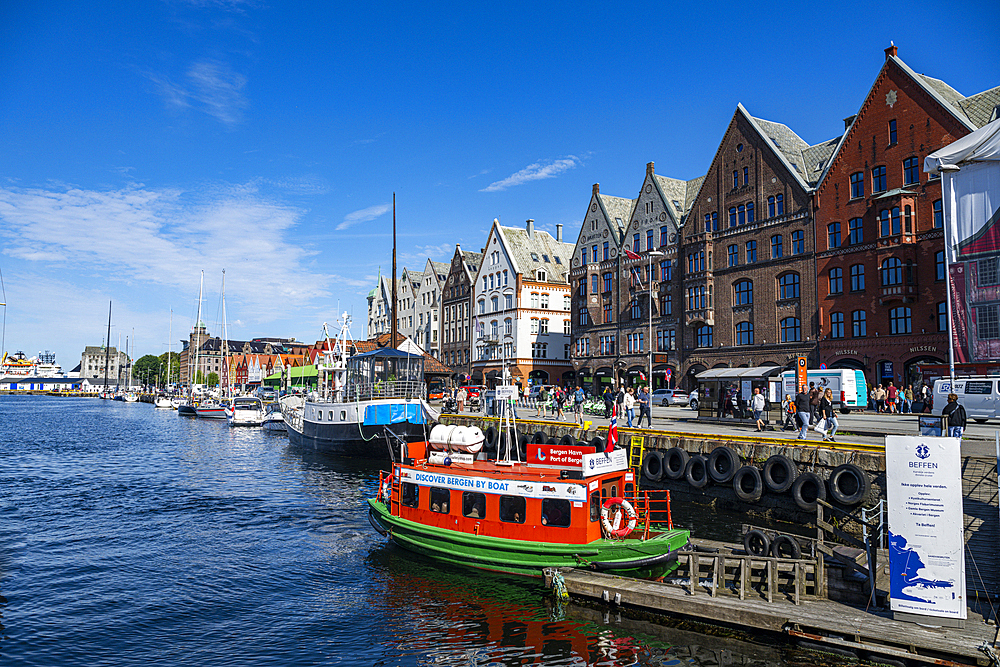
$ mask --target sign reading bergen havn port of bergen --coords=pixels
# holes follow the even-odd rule
[[[961,440],[957,438],[886,436],[885,441],[889,533],[890,607],[893,612],[953,619],[966,619],[962,486],[961,469]]]

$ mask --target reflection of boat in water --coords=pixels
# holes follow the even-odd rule
[[[370,520],[375,528],[406,549],[452,564],[518,575],[541,576],[545,567],[584,567],[626,576],[659,578],[677,568],[677,552],[689,544],[690,531],[652,524],[648,505],[636,494],[634,472],[628,469],[627,453],[623,448],[607,453],[588,445],[529,445],[525,463],[503,452],[517,448],[498,446],[499,456],[490,457],[482,450],[483,436],[479,429],[439,425],[433,429],[429,442],[409,443],[405,454],[383,478],[377,498],[369,500]]]
[[[225,408],[226,417],[230,426],[261,426],[264,416],[264,410],[262,402],[259,398],[251,396],[234,397]]]
[[[261,425],[264,430],[279,432],[286,432],[286,428],[280,406],[277,402],[267,404],[265,413]]]

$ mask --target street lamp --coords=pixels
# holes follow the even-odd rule
[[[653,284],[651,266],[653,256],[661,257],[665,255],[663,251],[651,250],[647,252],[648,262],[647,276],[649,283],[649,301],[648,305],[649,331],[649,350],[648,354],[649,382],[649,392],[651,397],[653,387],[653,329],[652,320],[653,298]],[[651,403],[650,405],[650,415],[651,413]]]

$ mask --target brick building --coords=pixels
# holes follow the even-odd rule
[[[452,370],[453,374],[463,376],[472,374],[472,345],[471,330],[472,288],[483,254],[464,250],[457,244],[442,291],[439,341],[441,348],[441,361]]]
[[[785,125],[752,117],[742,105],[738,105],[692,206],[684,234],[680,265],[683,274],[684,358],[685,387],[693,386],[693,375],[712,367],[791,366],[798,355],[808,355],[814,364],[819,327],[816,312],[814,242],[811,203],[813,189],[837,143],[837,138],[810,146]]]
[[[912,384],[918,380],[920,363],[944,363],[947,359],[943,217],[940,177],[923,174],[922,161],[929,154],[985,124],[1000,99],[1000,87],[966,98],[942,81],[916,73],[898,58],[896,46],[885,49],[885,62],[856,115],[845,119],[846,130],[815,193],[815,234],[817,241],[818,305],[820,337],[819,360],[832,367],[861,368],[871,383]]]

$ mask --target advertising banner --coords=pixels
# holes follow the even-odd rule
[[[604,452],[587,454],[583,455],[583,476],[588,477],[602,473],[628,469],[628,452],[624,449],[617,449],[608,454]]]
[[[960,438],[886,436],[885,441],[889,532],[890,608],[894,612],[959,619],[966,619],[962,492]]]
[[[420,485],[442,487],[456,490],[540,498],[558,498],[576,501],[586,501],[586,487],[582,484],[559,482],[536,482],[517,479],[489,478],[458,474],[442,473],[404,468],[401,474],[401,481]]]
[[[532,444],[527,446],[527,460],[529,464],[549,466],[564,468],[581,468],[585,451],[592,451],[591,447],[584,448],[579,446]]]
[[[800,391],[807,389],[807,356],[798,356],[796,364],[796,385],[790,393],[793,397]]]

